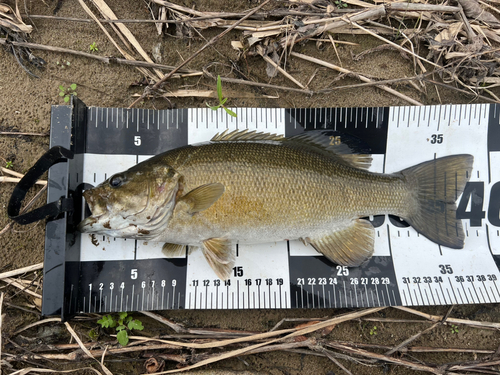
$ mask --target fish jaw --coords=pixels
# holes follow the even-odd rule
[[[78,230],[83,233],[96,234],[96,233],[105,234],[108,236],[122,238],[133,238],[142,237],[142,235],[148,234],[148,231],[141,228],[135,224],[131,224],[129,220],[119,215],[112,216],[108,213],[98,216],[91,215],[78,224]]]

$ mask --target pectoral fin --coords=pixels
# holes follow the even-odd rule
[[[371,257],[374,250],[374,242],[375,232],[373,227],[369,221],[361,219],[352,220],[352,225],[344,229],[325,236],[321,238],[308,238],[307,240],[316,250],[320,252],[333,262],[340,265],[347,266],[358,266]]]
[[[167,257],[177,257],[183,255],[185,255],[186,251],[186,246],[177,244],[165,243],[162,248],[162,250],[163,254]]]
[[[223,184],[217,183],[213,183],[209,184],[203,185],[192,190],[180,199],[187,203],[190,207],[189,213],[194,213],[202,211],[209,208],[213,204],[219,199],[224,192],[225,188]]]
[[[220,279],[227,280],[234,265],[235,257],[230,241],[222,238],[213,238],[203,241],[203,245],[202,250],[205,257],[209,264]]]

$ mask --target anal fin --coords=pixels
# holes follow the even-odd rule
[[[231,271],[234,265],[235,259],[235,255],[232,249],[231,243],[229,240],[222,238],[211,238],[203,241],[202,251],[207,261],[219,278],[226,281],[230,276]]]
[[[361,219],[352,220],[352,224],[343,230],[337,231],[319,238],[307,238],[307,242],[333,262],[340,265],[353,267],[361,265],[364,261],[368,259],[372,256],[374,249],[374,242],[375,232],[374,228],[369,221]]]
[[[165,243],[162,248],[162,252],[165,256],[170,258],[172,257],[176,257],[181,256],[186,254],[186,245],[173,244],[169,243]]]

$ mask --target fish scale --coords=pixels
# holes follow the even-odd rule
[[[48,199],[52,201],[82,183],[94,186],[119,170],[123,170],[151,156],[176,147],[206,141],[225,128],[249,128],[292,136],[305,129],[326,128],[332,131],[331,136],[355,135],[364,141],[374,157],[371,171],[393,173],[420,162],[447,155],[466,152],[474,155],[474,170],[463,194],[458,197],[458,213],[462,219],[466,236],[464,250],[453,250],[433,244],[395,217],[380,214],[370,218],[375,230],[375,254],[368,263],[359,267],[344,267],[330,263],[307,246],[295,241],[235,247],[236,261],[230,280],[226,282],[217,279],[199,250],[169,260],[161,256],[161,246],[149,241],[114,239],[96,235],[96,247],[89,236],[78,236],[69,242],[65,240],[66,220],[49,221],[47,225],[43,310],[44,315],[60,314],[66,317],[77,312],[106,312],[182,308],[191,309],[361,307],[392,305],[412,306],[442,304],[487,303],[500,301],[497,262],[500,258],[500,218],[500,175],[494,166],[500,163],[499,105],[472,105],[380,108],[267,109],[266,123],[256,122],[261,109],[236,109],[238,119],[226,118],[223,127],[215,121],[225,116],[222,110],[216,117],[207,109],[145,111],[136,109],[86,107],[76,100],[73,106],[53,107],[51,126],[51,144],[75,145],[76,159],[51,167]]]

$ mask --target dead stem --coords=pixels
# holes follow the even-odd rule
[[[43,262],[37,264],[21,268],[14,270],[1,273],[0,274],[0,279],[4,279],[3,278],[16,276],[28,273],[29,272],[35,271],[43,268]]]
[[[178,333],[182,332],[186,332],[186,329],[181,325],[173,322],[167,319],[160,315],[147,311],[141,311],[142,314],[154,319],[168,326]]]
[[[315,58],[295,52],[291,52],[291,55],[300,58],[329,68],[340,72],[346,74],[350,75],[357,78],[362,81],[372,83],[373,81],[366,77],[357,73],[355,73],[349,70],[335,65],[316,58]],[[423,104],[419,102],[384,85],[376,85],[381,89],[394,95],[414,105],[422,106]]]
[[[245,16],[228,28],[221,33],[214,37],[209,41],[201,48],[187,59],[185,60],[168,74],[158,81],[149,91],[153,91],[158,89],[176,72],[195,58],[208,47],[214,44],[228,33],[238,25],[255,13],[265,5],[271,1],[267,0],[251,11]],[[143,99],[145,98],[148,93],[146,90],[142,95],[131,104],[128,108],[131,108]]]
[[[71,335],[79,345],[82,351],[90,358],[95,360],[100,364],[103,371],[108,375],[114,375],[107,368],[104,364],[99,362],[91,353],[85,346],[79,337],[67,321],[64,324]]]

